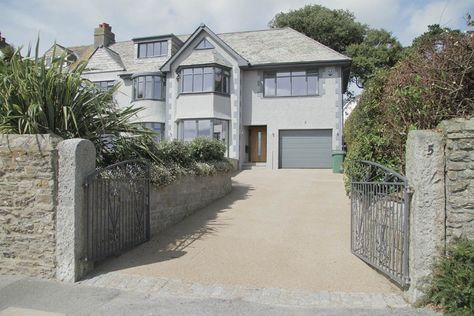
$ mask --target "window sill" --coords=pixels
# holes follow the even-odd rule
[[[203,92],[180,92],[178,96],[178,97],[182,95],[198,95],[209,94],[213,94],[220,95],[226,97],[230,97],[230,94],[218,92],[212,91],[207,91]]]
[[[276,98],[307,98],[314,97],[318,97],[322,96],[319,94],[315,94],[317,95],[309,95],[293,96],[268,96],[262,95],[263,98],[273,99]]]
[[[156,56],[144,57],[137,57],[135,58],[139,60],[146,59],[161,58],[166,57],[169,55],[167,54],[163,55]]]
[[[147,98],[142,98],[138,99],[132,99],[132,102],[147,101],[158,101],[165,102],[165,99],[148,98]]]

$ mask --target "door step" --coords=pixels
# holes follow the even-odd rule
[[[249,163],[247,162],[242,164],[242,170],[248,170],[261,169],[265,169],[266,167],[266,162]]]

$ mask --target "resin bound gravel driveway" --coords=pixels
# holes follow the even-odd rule
[[[150,241],[117,258],[113,258],[101,264],[96,271],[96,275],[117,275],[176,280],[183,282],[230,287],[291,289],[315,292],[327,291],[332,292],[399,294],[399,290],[385,278],[350,253],[350,203],[344,192],[342,175],[332,174],[330,170],[249,170],[238,173],[234,178],[233,190],[229,195],[213,203],[160,234]]]

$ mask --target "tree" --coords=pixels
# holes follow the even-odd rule
[[[414,46],[406,51],[402,59],[393,68],[378,70],[375,75],[369,78],[358,104],[346,122],[344,128],[345,139],[348,149],[345,173],[349,177],[358,171],[349,165],[352,160],[370,160],[381,163],[401,172],[404,172],[406,142],[409,131],[415,129],[435,129],[441,121],[459,117],[471,117],[474,113],[474,37],[468,33],[439,31],[435,29],[437,36],[424,36],[425,40],[417,40]]]
[[[390,33],[383,29],[369,29],[362,42],[355,44],[348,45],[346,52],[353,60],[351,76],[352,76],[352,81],[362,88],[367,80],[374,74],[377,69],[388,69],[394,66],[402,56],[403,48],[399,41]]]
[[[0,49],[0,60],[2,60],[8,62],[13,56],[15,52],[15,51],[14,47],[10,45],[6,45]]]
[[[292,10],[286,13],[281,12],[276,15],[269,24],[270,27],[284,27],[288,26],[306,35],[339,52],[347,55],[353,59],[353,64],[351,72],[351,80],[362,88],[367,79],[371,77],[377,69],[386,69],[392,67],[401,58],[402,46],[392,34],[382,29],[371,29],[366,25],[356,21],[353,13],[347,10],[332,10],[319,5],[307,5],[299,10]]]
[[[428,31],[419,36],[413,40],[411,47],[415,47],[428,44],[426,43],[436,44],[436,41],[439,45],[443,39],[452,35],[457,36],[461,34],[461,31],[457,29],[453,29],[445,27],[442,27],[438,24],[428,25]]]
[[[367,26],[355,20],[354,14],[347,10],[332,10],[319,5],[307,5],[300,9],[290,11],[286,13],[282,12],[276,14],[274,18],[270,21],[269,26],[273,28],[288,26],[339,52],[344,53],[349,45],[360,43],[363,41]]]

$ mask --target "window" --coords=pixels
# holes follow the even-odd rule
[[[319,83],[317,71],[312,70],[310,71],[296,71],[265,73],[264,76],[264,96],[270,97],[275,96],[311,96],[318,95],[319,91],[318,87]]]
[[[161,76],[138,76],[133,79],[133,100],[147,99],[151,99],[162,100],[165,98],[165,78]]]
[[[228,150],[228,133],[229,123],[227,120],[213,119],[194,119],[190,120],[182,120],[178,123],[179,139],[186,141],[191,141],[195,138],[200,137],[206,137],[218,139],[224,143]]]
[[[111,80],[112,81],[98,81],[94,82],[97,88],[103,91],[107,91],[111,89],[114,85],[115,81]]]
[[[194,48],[198,50],[211,49],[215,47],[205,38]]]
[[[181,70],[181,92],[185,93],[200,92],[216,92],[225,94],[229,94],[229,84],[230,72],[226,69],[218,67],[198,67],[196,68],[186,68]]]
[[[162,141],[164,138],[164,131],[165,125],[164,123],[152,122],[145,122],[147,123],[142,123],[142,126],[145,128],[153,130],[156,134],[155,140],[158,142]]]
[[[156,42],[140,43],[138,45],[138,58],[156,57],[163,56],[167,56],[168,54],[168,42],[166,41],[160,41]]]

